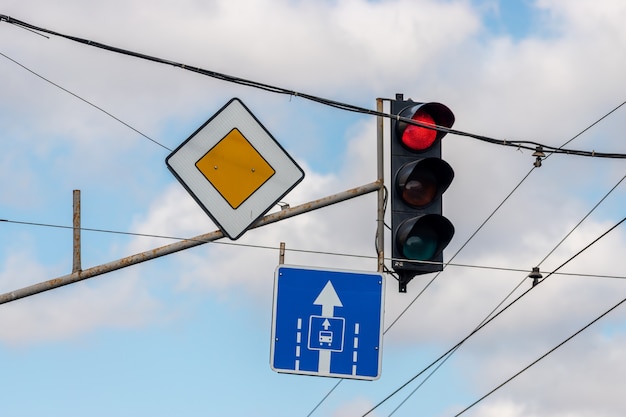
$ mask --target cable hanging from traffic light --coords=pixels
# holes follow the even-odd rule
[[[562,154],[601,158],[609,158],[626,159],[626,154],[600,152],[558,148],[532,141],[502,140],[453,129],[445,126],[427,124],[400,116],[377,111],[288,89],[230,75],[140,53],[61,33],[33,25],[0,13],[0,22],[5,22],[39,34],[43,33],[64,38],[79,43],[113,52],[179,68],[224,81],[259,89],[269,92],[297,97],[347,111],[386,118],[437,131],[471,138],[493,144],[536,151],[537,147],[541,147],[544,153]],[[625,100],[608,114],[610,114],[626,104]]]

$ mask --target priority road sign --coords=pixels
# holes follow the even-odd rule
[[[233,98],[166,158],[166,165],[178,180],[225,234],[232,239],[237,239],[285,195],[303,179],[304,172],[239,99]]]
[[[379,379],[381,371],[382,345],[382,326],[384,311],[384,276],[379,273],[308,268],[280,264],[275,275],[271,352],[271,367],[275,372],[369,380]]]

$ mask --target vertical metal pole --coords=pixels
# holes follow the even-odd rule
[[[378,198],[377,227],[376,242],[376,246],[378,253],[378,272],[383,272],[384,268],[384,223],[385,201],[384,176],[384,145],[383,134],[384,132],[383,117],[379,116],[377,118],[377,178],[381,185],[377,192]],[[376,103],[378,112],[383,113],[383,98],[377,98]]]
[[[81,218],[80,195],[80,190],[73,190],[73,264],[72,271],[73,273],[81,271]]]
[[[279,259],[279,263],[280,265],[284,264],[285,250],[285,242],[281,242],[280,244]]]

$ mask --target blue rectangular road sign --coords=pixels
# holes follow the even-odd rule
[[[275,372],[371,380],[380,378],[382,351],[382,329],[384,309],[384,275],[378,273],[319,269],[280,265],[275,274],[271,353],[271,367]]]

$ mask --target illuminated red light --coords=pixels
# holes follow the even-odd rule
[[[407,125],[402,135],[402,143],[408,148],[414,151],[423,151],[431,147],[437,138],[437,132],[436,130],[414,125]],[[436,124],[432,116],[426,112],[417,111],[412,117],[412,120],[428,125],[436,126]]]

